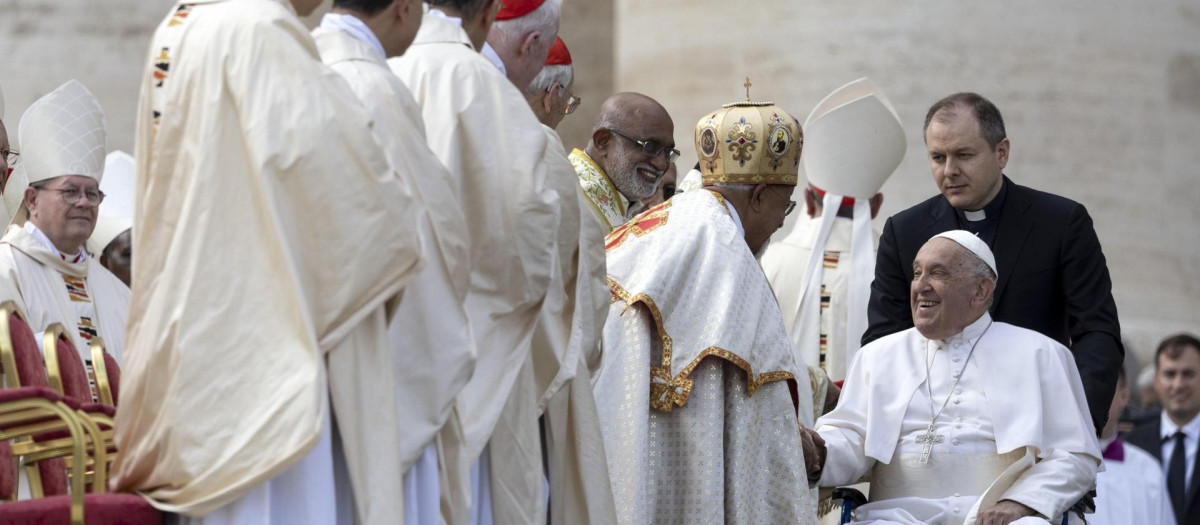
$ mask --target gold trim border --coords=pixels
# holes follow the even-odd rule
[[[768,382],[784,380],[797,380],[791,372],[780,370],[762,373],[756,376],[750,363],[733,352],[717,347],[709,347],[704,350],[675,376],[670,374],[673,349],[672,339],[665,330],[662,314],[651,297],[643,293],[632,295],[609,276],[607,280],[614,304],[619,300],[625,303],[621,316],[632,305],[640,302],[648,308],[653,318],[663,346],[661,366],[652,366],[650,381],[650,407],[663,412],[671,412],[675,406],[685,407],[695,382],[688,378],[705,357],[719,357],[741,368],[746,374],[747,390],[748,396],[753,396],[756,391]]]

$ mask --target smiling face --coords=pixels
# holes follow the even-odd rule
[[[967,107],[951,107],[939,111],[932,119],[926,132],[926,144],[932,173],[936,184],[943,195],[954,208],[970,211],[977,211],[985,206],[998,194],[1002,184],[1002,172],[1008,160],[1009,142],[1006,137],[992,149],[982,134],[978,121]]]
[[[1172,351],[1160,353],[1157,357],[1157,364],[1154,382],[1155,389],[1163,404],[1164,410],[1172,420],[1181,425],[1189,421],[1200,413],[1200,349],[1190,345],[1182,345]]]
[[[61,192],[73,190],[92,193],[99,192],[99,183],[93,178],[75,175],[69,175],[49,179],[41,191],[32,187],[26,188],[25,203],[29,213],[29,218],[54,244],[63,254],[75,254],[92,233],[96,223],[98,205],[81,196],[74,204],[68,204]]]
[[[934,238],[925,244],[918,253],[913,264],[913,279],[910,290],[910,302],[914,326],[926,339],[945,339],[958,334],[987,311],[994,284],[992,280],[976,275],[969,267],[975,262],[974,255],[954,241],[944,238]]]

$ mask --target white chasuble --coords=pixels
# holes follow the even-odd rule
[[[521,93],[489,61],[473,49],[465,31],[452,20],[431,14],[425,16],[415,41],[403,56],[387,60],[391,69],[404,81],[422,108],[429,145],[457,182],[459,202],[469,231],[470,286],[465,306],[476,346],[477,360],[474,374],[456,400],[451,422],[439,436],[446,486],[443,490],[443,518],[454,525],[470,521],[470,472],[505,413],[505,432],[517,439],[520,454],[490,453],[492,469],[507,471],[497,463],[512,461],[518,466],[531,461],[525,451],[536,444],[539,394],[532,373],[531,341],[543,301],[562,301],[563,290],[549,289],[557,265],[560,215],[564,206],[544,160],[547,138]],[[522,501],[524,515],[537,515],[541,501]]]
[[[463,305],[469,284],[468,239],[464,216],[457,200],[457,185],[427,145],[421,109],[406,86],[387,66],[383,55],[348,32],[318,28],[312,33],[324,62],[344,78],[372,117],[374,135],[384,147],[391,166],[413,190],[425,210],[415,226],[421,238],[421,251],[426,264],[406,288],[394,310],[389,327],[389,338],[394,356],[401,440],[397,445],[403,462],[400,468],[406,472],[417,460],[449,417],[454,400],[469,378],[474,366],[474,345]]]
[[[239,502],[245,496],[299,481],[279,475],[311,454],[329,423],[338,429],[360,523],[390,523],[403,512],[395,381],[387,333],[386,305],[419,269],[419,240],[414,229],[396,226],[418,223],[421,206],[389,164],[370,132],[371,120],[343,79],[320,62],[317,47],[286,0],[213,0],[176,4],[154,34],[143,80],[137,130],[137,179],[133,236],[134,264],[121,410],[117,414],[116,440],[121,451],[112,468],[116,488],[141,493],[162,510],[198,517]]]
[[[715,523],[815,523],[814,495],[808,486],[799,427],[811,425],[811,386],[804,363],[797,363],[771,289],[721,197],[707,190],[681,194],[650,209],[613,231],[607,239],[609,282],[613,299],[603,333],[603,357],[594,384],[619,524],[638,524],[660,522]]]
[[[1006,469],[1018,464],[1028,450],[1034,461],[1007,486],[998,488],[1001,499],[1010,499],[1034,509],[1041,517],[1037,523],[1058,519],[1094,485],[1100,454],[1073,357],[1065,347],[1035,332],[992,320],[986,313],[959,334],[946,340],[925,340],[915,328],[883,338],[858,351],[850,367],[837,408],[817,421],[817,428],[829,450],[820,485],[827,487],[850,485],[872,471],[871,503],[856,510],[856,523],[923,523],[933,521],[959,525],[972,519],[972,507]],[[930,444],[926,444],[929,423],[939,411]],[[928,462],[919,459],[929,450]]]
[[[808,277],[804,271],[820,232],[820,218],[812,218],[804,213],[795,213],[790,226],[786,223],[778,241],[772,241],[760,261],[777,299],[788,331],[807,364],[822,368],[833,382],[843,380],[850,360],[846,350],[846,337],[847,305],[850,281],[852,220],[843,218],[835,219],[824,248],[822,277],[818,296],[821,302],[819,316],[809,325],[801,326],[800,305],[802,288]],[[868,280],[862,286],[871,285]]]
[[[121,363],[124,349],[126,319],[129,306],[129,288],[92,257],[85,257],[79,262],[67,261],[41,244],[23,227],[11,224],[0,242],[0,300],[14,300],[22,308],[33,331],[42,332],[52,323],[62,323],[85,364],[91,362],[90,346],[91,336],[101,337],[108,352]],[[95,319],[80,314],[75,305],[82,301],[91,301]]]

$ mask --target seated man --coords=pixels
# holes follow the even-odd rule
[[[889,524],[960,523],[976,514],[979,525],[1060,522],[1067,509],[1094,486],[1101,455],[1081,383],[1072,355],[1064,346],[1036,332],[992,320],[988,313],[997,277],[994,255],[983,241],[968,232],[957,230],[937,235],[924,244],[914,260],[910,299],[914,327],[864,346],[852,362],[838,407],[818,421],[816,433],[824,440],[828,452],[819,481],[820,486],[849,485],[871,472],[871,502],[857,509],[855,523]]]
[[[774,105],[748,102],[729,105],[702,118],[696,133],[705,186],[655,206],[613,231],[606,239],[608,280],[613,299],[602,335],[603,354],[594,387],[619,524],[686,522],[739,524],[815,522],[815,513],[807,479],[800,427],[812,422],[811,383],[804,363],[796,361],[775,299],[755,257],[795,204],[789,200],[796,185],[802,134],[796,119]],[[754,137],[774,137],[771,147],[749,147]],[[672,155],[661,149],[652,158],[661,160]]]
[[[24,159],[7,188],[7,198],[15,216],[0,242],[0,300],[16,300],[23,309],[33,330],[39,333],[55,322],[63,324],[85,364],[90,364],[89,342],[101,336],[109,353],[120,361],[123,347],[130,289],[86,252],[85,244],[96,225],[97,209],[106,195],[99,189],[105,161],[105,119],[98,102],[84,86],[73,79],[32,104],[21,118],[19,132]]]

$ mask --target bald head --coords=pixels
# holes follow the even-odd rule
[[[655,100],[642,94],[625,92],[613,95],[602,104],[599,116],[593,128],[591,139],[585,151],[605,172],[617,190],[631,202],[639,201],[653,195],[660,180],[665,174],[670,164],[669,150],[674,148],[673,123],[665,108]],[[657,151],[652,156],[646,151]],[[639,145],[639,141],[645,143],[647,147]]]
[[[623,130],[628,129],[640,122],[652,121],[656,124],[674,127],[671,119],[665,108],[651,97],[639,93],[629,92],[623,92],[612,95],[603,103],[597,120],[593,128],[593,132],[602,129],[614,129]]]

